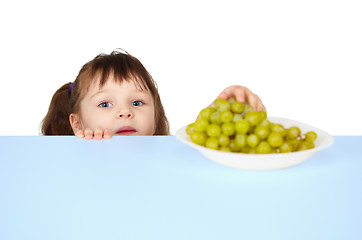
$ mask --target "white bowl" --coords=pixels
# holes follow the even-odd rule
[[[309,131],[313,131],[317,133],[317,138],[314,143],[316,148],[297,152],[285,153],[259,154],[233,153],[210,149],[196,144],[192,142],[190,137],[186,132],[186,125],[175,132],[177,138],[184,143],[200,151],[204,156],[217,163],[234,168],[248,170],[270,170],[287,168],[301,163],[309,158],[317,152],[333,144],[334,138],[326,132],[311,126],[289,119],[284,118],[268,117],[268,120],[273,123],[280,123],[286,128],[293,126],[298,126],[303,134]]]

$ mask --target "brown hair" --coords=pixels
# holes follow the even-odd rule
[[[161,102],[156,83],[148,72],[139,60],[126,52],[122,53],[114,50],[111,54],[101,54],[97,56],[82,67],[74,83],[67,83],[57,90],[53,96],[50,104],[48,112],[42,122],[41,131],[42,135],[74,135],[69,119],[69,114],[79,112],[79,106],[82,99],[92,83],[94,84],[95,76],[99,74],[100,78],[99,82],[100,88],[106,83],[110,74],[113,74],[116,80],[120,82],[125,81],[134,81],[143,89],[149,91],[153,97],[155,109],[155,131],[154,135],[169,135],[169,125]]]

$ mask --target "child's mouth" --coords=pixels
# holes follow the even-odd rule
[[[127,126],[120,128],[116,133],[116,135],[131,135],[135,133],[136,131],[133,127]]]

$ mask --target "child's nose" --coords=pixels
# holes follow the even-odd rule
[[[126,114],[121,114],[118,116],[122,118],[123,117],[127,118],[131,118],[133,115],[130,113]]]
[[[129,111],[123,111],[125,112],[120,112],[118,115],[119,118],[133,118],[133,113]]]

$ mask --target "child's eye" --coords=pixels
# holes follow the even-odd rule
[[[144,104],[142,101],[136,100],[137,101],[133,101],[132,104],[134,106],[140,106]]]
[[[112,106],[113,105],[109,102],[103,102],[98,105],[98,106],[102,108],[107,108]]]

